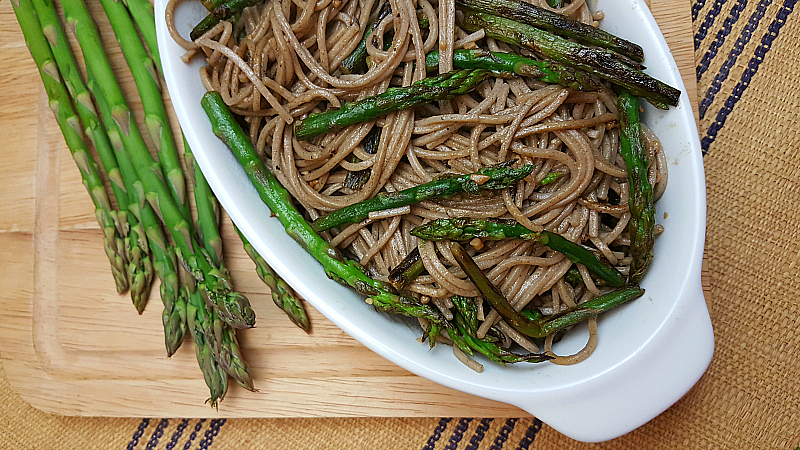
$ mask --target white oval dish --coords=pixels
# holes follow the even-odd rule
[[[644,297],[599,317],[599,343],[594,353],[585,361],[572,366],[518,364],[504,367],[484,360],[484,373],[476,373],[457,361],[448,346],[439,345],[432,350],[417,341],[420,332],[371,308],[353,291],[327,278],[321,266],[284,232],[282,225],[273,217],[226,146],[214,134],[199,101],[205,91],[198,74],[203,58],[196,58],[188,65],[180,60],[184,50],[171,40],[163,19],[166,0],[155,0],[159,46],[167,85],[177,115],[196,158],[223,207],[261,255],[292,286],[321,313],[368,348],[409,371],[454,389],[518,406],[569,437],[590,443],[616,438],[644,424],[675,403],[696,383],[712,359],[714,337],[700,282],[706,215],[704,172],[698,136],[688,96],[682,93],[679,106],[663,112],[645,103],[643,119],[661,139],[669,161],[669,186],[657,206],[657,220],[667,230],[656,240],[655,257],[642,285],[646,290]],[[685,91],[680,74],[664,39],[646,5],[638,0],[599,0],[591,7],[607,12],[601,27],[643,46],[650,75]],[[177,9],[176,23],[183,36],[205,16],[205,8],[197,1],[184,3]],[[582,348],[586,338],[585,327],[576,327],[556,347],[557,353],[568,354]]]

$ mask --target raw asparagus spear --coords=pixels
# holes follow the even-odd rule
[[[148,133],[157,149],[158,157],[167,185],[185,217],[190,216],[184,175],[161,93],[158,73],[153,60],[148,54],[138,36],[138,32],[127,9],[119,0],[100,0],[109,19],[126,61],[130,69],[140,97],[145,116],[145,122]]]
[[[399,294],[387,283],[370,278],[356,262],[344,259],[335,248],[319,236],[305,220],[293,205],[289,193],[268,170],[255,151],[247,135],[241,128],[232,115],[219,94],[215,92],[208,92],[203,97],[201,103],[211,121],[214,132],[230,149],[245,170],[261,198],[286,228],[286,232],[322,264],[327,275],[337,281],[353,288],[358,292],[369,297],[367,301],[379,310],[414,317],[422,317],[428,319],[433,326],[425,332],[431,342],[435,342],[435,333],[442,327],[450,326],[440,312],[428,305],[422,304],[415,298]]]
[[[127,261],[126,269],[132,302],[139,313],[143,312],[149,296],[153,275],[153,270],[148,243],[144,231],[135,215],[129,214],[129,196],[121,176],[110,140],[93,106],[91,96],[80,75],[79,69],[70,48],[54,6],[50,0],[33,0],[33,4],[58,66],[69,94],[84,126],[84,130],[96,149],[117,203],[118,232],[122,238],[122,243],[117,246],[124,250]]]
[[[156,64],[159,72],[163,73],[157,41],[155,23],[154,7],[149,0],[122,0],[129,11],[146,44],[153,62]]]
[[[569,309],[561,313],[546,317],[541,317],[531,320],[515,310],[513,306],[506,300],[501,292],[497,289],[480,269],[469,254],[457,242],[452,241],[449,246],[457,262],[483,296],[509,325],[522,334],[535,338],[541,338],[598,315],[615,307],[643,295],[644,291],[637,286],[622,288],[600,296]]]
[[[454,71],[434,77],[425,78],[407,87],[391,87],[381,94],[345,104],[340,108],[312,114],[295,125],[295,136],[300,140],[309,139],[315,136],[327,133],[355,123],[366,122],[391,112],[413,107],[420,104],[443,100],[449,100],[473,90],[491,76],[491,72],[479,69],[465,69]]]
[[[118,128],[113,126],[114,121],[113,114],[105,97],[97,85],[93,72],[90,67],[87,71],[88,86],[95,94],[95,100],[104,122],[110,140],[117,152],[115,160],[118,164],[122,179],[129,194],[129,206],[132,216],[138,220],[143,230],[142,236],[146,236],[153,259],[152,265],[160,280],[160,294],[163,306],[162,318],[167,356],[173,355],[181,344],[186,332],[186,307],[188,292],[180,291],[177,269],[175,250],[165,237],[161,223],[150,205],[144,197],[144,189],[131,160],[124,148],[124,144]]]
[[[211,406],[216,408],[218,404],[224,397],[227,391],[227,374],[216,360],[210,343],[215,337],[207,334],[207,330],[214,330],[214,317],[210,314],[206,304],[199,291],[199,289],[191,293],[187,293],[189,300],[186,310],[187,318],[187,326],[195,343],[196,358],[211,395],[207,401]]]
[[[31,1],[27,0],[15,1],[12,5],[29,50],[37,66],[48,97],[50,107],[56,118],[65,141],[78,167],[84,185],[88,191],[95,207],[95,214],[104,236],[104,250],[111,264],[112,274],[115,281],[117,292],[124,293],[129,289],[123,250],[119,244],[121,240],[115,218],[116,214],[113,210],[96,163],[90,153],[81,130],[81,122],[71,103],[69,94],[62,82],[56,62]]]
[[[600,79],[584,71],[574,69],[552,61],[538,61],[511,53],[491,52],[480,49],[460,49],[453,52],[453,66],[458,69],[483,69],[501,73],[509,73],[532,78],[551,84],[558,84],[574,90],[587,91],[597,90],[601,85]],[[426,56],[426,68],[428,72],[434,72],[438,70],[439,51],[431,51]]]
[[[271,296],[274,303],[285,312],[289,319],[296,325],[308,333],[310,330],[310,323],[305,308],[295,292],[281,277],[277,275],[264,259],[258,254],[250,243],[237,227],[235,227],[236,231],[241,239],[244,249],[256,266],[256,271],[259,277],[270,289]]]
[[[463,351],[469,355],[473,356],[473,350],[483,354],[493,361],[504,364],[523,362],[537,363],[549,360],[553,357],[542,353],[538,354],[532,353],[525,355],[517,354],[498,346],[486,338],[482,339],[476,337],[477,325],[477,312],[473,299],[459,296],[455,296],[451,298],[455,307],[453,312],[456,328],[448,331],[449,336],[459,347]]]
[[[488,240],[499,240],[509,238],[516,238],[535,241],[552,249],[561,252],[573,262],[585,265],[589,271],[597,275],[608,282],[610,286],[621,287],[625,285],[626,279],[618,270],[601,260],[591,251],[557,234],[548,231],[534,232],[526,228],[514,220],[492,219],[453,218],[449,219],[437,219],[415,228],[410,232],[421,239],[438,241],[447,239],[464,242],[477,238]]]
[[[94,73],[99,90],[109,104],[113,119],[109,125],[117,128],[142,183],[144,196],[161,218],[175,242],[177,255],[182,264],[198,282],[200,293],[207,302],[218,310],[221,318],[236,328],[248,328],[255,324],[255,316],[244,294],[232,291],[229,276],[212,266],[200,251],[201,247],[192,235],[189,217],[183,215],[182,208],[173,197],[166,185],[160,167],[150,154],[134,120],[102,47],[95,25],[82,0],[62,0],[67,22],[74,25],[79,42],[83,50],[87,65]]]
[[[459,23],[466,31],[473,32],[483,28],[486,36],[508,43],[533,50],[546,58],[576,69],[588,72],[626,88],[636,95],[644,98],[657,107],[664,109],[678,104],[680,91],[619,60],[615,55],[605,50],[591,48],[559,37],[525,24],[520,23],[508,18],[466,9],[459,17]]]
[[[346,224],[359,222],[367,218],[371,212],[404,206],[435,198],[448,198],[463,192],[476,195],[481,191],[490,190],[501,190],[513,185],[526,177],[531,173],[533,166],[528,165],[518,168],[513,167],[514,160],[484,168],[472,174],[460,175],[440,179],[404,190],[390,193],[379,193],[375,197],[344,207],[314,221],[312,225],[316,231],[323,231]]]
[[[628,230],[630,234],[632,259],[629,280],[635,283],[641,280],[653,256],[655,213],[653,190],[648,178],[648,156],[642,139],[641,126],[639,119],[639,101],[630,91],[622,89],[618,98],[620,130],[620,152],[626,164],[631,191],[629,206],[631,217],[628,224]]]
[[[643,49],[638,45],[595,27],[569,18],[563,15],[544,9],[522,0],[457,0],[457,5],[485,13],[501,16],[535,27],[565,38],[570,38],[581,43],[611,50],[638,62],[644,61]]]

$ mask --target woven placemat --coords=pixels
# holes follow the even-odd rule
[[[33,409],[12,392],[0,368],[0,401],[3,405],[0,448],[25,449],[246,449],[567,449],[597,448],[602,449],[796,449],[800,435],[800,346],[797,262],[800,258],[800,229],[793,218],[800,209],[800,95],[793,85],[799,74],[800,13],[793,12],[797,0],[774,2],[770,0],[697,0],[692,6],[699,99],[699,131],[705,158],[708,198],[707,262],[712,282],[707,300],[716,336],[716,352],[709,368],[696,386],[674,406],[649,423],[623,437],[599,445],[581,444],[566,438],[534,418],[511,419],[453,418],[413,419],[353,419],[167,420],[58,417]]]

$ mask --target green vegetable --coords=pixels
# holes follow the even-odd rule
[[[515,310],[502,294],[490,281],[460,244],[454,241],[449,246],[457,262],[486,300],[510,326],[520,333],[533,338],[542,338],[600,314],[644,294],[644,290],[637,286],[622,288],[583,303],[558,314],[531,320]]]
[[[214,2],[213,8],[210,12],[201,22],[196,25],[190,33],[190,39],[195,40],[200,37],[215,26],[221,21],[227,20],[232,18],[246,8],[257,4],[263,0],[228,0],[221,2]]]
[[[389,193],[381,192],[372,198],[344,207],[314,221],[312,225],[315,231],[323,231],[346,224],[359,222],[367,218],[371,212],[400,207],[436,198],[448,198],[463,192],[475,195],[486,190],[501,190],[511,186],[523,179],[533,171],[533,165],[528,165],[518,168],[511,166],[516,161],[512,161],[484,168],[472,174],[460,175],[444,178],[400,191]]]
[[[388,0],[384,0],[375,19],[367,24],[365,31],[357,47],[340,63],[340,67],[343,73],[347,74],[359,72],[364,72],[368,69],[366,62],[367,54],[366,45],[374,30],[376,29],[383,19],[391,14],[391,7]]]
[[[503,17],[544,30],[550,33],[566,38],[570,38],[580,43],[610,50],[638,62],[642,62],[645,58],[642,48],[638,45],[600,29],[537,6],[522,0],[457,0],[457,5],[474,10]]]
[[[472,32],[483,29],[486,36],[508,43],[533,50],[546,58],[576,69],[590,73],[624,87],[636,95],[644,98],[657,107],[664,109],[678,104],[680,91],[652,77],[620,60],[618,56],[606,50],[593,48],[573,42],[534,27],[514,21],[513,19],[467,9],[459,16],[459,24],[467,31]]]
[[[95,207],[95,214],[104,236],[104,250],[111,264],[112,273],[118,293],[124,293],[129,289],[129,283],[126,268],[125,252],[122,243],[123,235],[117,232],[123,227],[117,222],[118,218],[117,212],[113,210],[101,177],[98,165],[92,157],[81,131],[81,122],[71,102],[70,95],[62,82],[55,56],[51,50],[50,45],[62,50],[57,44],[58,34],[52,22],[45,22],[44,27],[41,26],[33,5],[30,0],[12,1],[13,8],[30,52],[37,66],[49,100],[49,105],[55,116],[70,152],[78,167],[84,185],[88,191]],[[76,99],[83,111],[92,104],[85,102],[86,98]],[[52,36],[49,44],[45,34]]]
[[[399,290],[405,288],[414,281],[425,269],[419,253],[419,249],[416,246],[401,262],[398,266],[391,271],[388,278],[391,285]]]
[[[271,297],[274,303],[285,312],[289,319],[296,325],[308,333],[310,330],[310,323],[305,308],[300,299],[291,287],[279,276],[274,271],[262,257],[260,256],[238,228],[235,228],[242,242],[244,249],[256,266],[256,271],[259,277],[270,289]]]
[[[648,156],[642,139],[641,126],[639,119],[639,101],[631,92],[623,89],[620,93],[618,99],[620,130],[620,152],[626,164],[631,190],[629,205],[631,217],[628,224],[631,242],[630,246],[633,259],[629,276],[630,282],[637,282],[641,280],[653,256],[655,217],[655,212],[653,188],[648,179]]]
[[[441,314],[436,309],[421,303],[416,299],[399,293],[387,283],[370,278],[356,262],[344,259],[332,246],[318,235],[295,208],[288,192],[267,169],[255,151],[247,135],[241,128],[232,115],[219,94],[215,92],[208,92],[203,97],[201,103],[211,121],[214,132],[230,149],[244,169],[262,199],[284,226],[288,234],[321,263],[329,277],[353,288],[358,292],[368,297],[368,302],[378,309],[387,312],[428,319],[433,324],[426,332],[426,336],[434,343],[439,328],[450,326]]]
[[[381,94],[345,104],[340,108],[312,114],[296,124],[295,129],[295,136],[300,140],[305,140],[323,134],[331,132],[352,124],[369,121],[388,113],[436,101],[449,100],[473,90],[490,77],[492,72],[479,69],[465,69],[454,71],[434,77],[425,78],[407,87],[391,87]]]
[[[557,84],[576,90],[587,91],[597,90],[601,85],[600,80],[596,77],[583,71],[574,69],[552,61],[538,61],[511,53],[494,52],[478,49],[460,49],[453,52],[453,66],[458,69],[484,69],[499,73],[506,73],[533,78],[546,83]],[[426,71],[435,72],[438,68],[439,51],[432,51],[426,55]]]
[[[516,238],[535,241],[552,249],[561,252],[573,262],[585,265],[589,271],[597,275],[608,282],[611,286],[620,287],[625,285],[626,279],[618,270],[601,260],[591,251],[557,234],[548,231],[534,232],[526,228],[514,220],[491,219],[453,218],[451,219],[437,219],[412,229],[411,233],[421,239],[439,241],[448,239],[456,241],[465,242],[477,238],[488,240],[499,240],[509,238]]]

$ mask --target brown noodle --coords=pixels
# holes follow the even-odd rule
[[[418,246],[426,271],[407,288],[451,317],[451,295],[477,297],[479,293],[456,263],[447,245],[419,241],[409,230],[432,219],[457,216],[514,218],[529,229],[554,231],[575,242],[592,245],[625,274],[629,265],[627,223],[629,190],[624,161],[620,155],[614,94],[608,89],[584,93],[523,78],[492,78],[472,93],[456,99],[398,112],[308,141],[297,141],[292,125],[309,114],[382,92],[390,86],[405,86],[427,76],[425,64],[414,64],[433,48],[440,51],[440,72],[451,70],[454,49],[471,48],[529,53],[476,33],[468,34],[455,25],[455,0],[387,0],[393,13],[382,21],[367,44],[369,70],[363,75],[344,75],[339,66],[357,45],[373,12],[379,9],[378,0],[274,0],[246,10],[236,26],[224,21],[193,43],[183,40],[175,30],[172,17],[177,0],[167,6],[167,18],[175,40],[191,52],[203,52],[209,65],[201,72],[206,88],[219,91],[228,105],[249,123],[251,140],[278,179],[301,204],[311,220],[337,209],[371,197],[381,191],[398,191],[447,174],[472,172],[482,167],[513,159],[536,166],[532,175],[504,192],[424,202],[373,217],[322,236],[366,267],[373,277],[384,280],[412,249]],[[582,265],[577,266],[588,285],[574,287],[563,279],[572,263],[561,254],[540,245],[516,241],[478,242],[470,249],[476,261],[518,310],[533,304],[545,314],[553,314],[601,294]],[[489,306],[478,301],[482,324],[477,334],[482,337],[495,324],[508,341],[535,353],[540,347],[505,324]],[[650,175],[657,197],[664,192],[667,162],[655,134],[644,128],[651,161]],[[603,14],[593,14],[582,0],[576,0],[555,11],[594,25]],[[598,342],[595,319],[590,322],[587,346],[574,355],[555,358],[556,364],[571,364],[587,358]],[[374,127],[382,129],[374,155],[366,152],[363,140]],[[366,171],[370,174],[360,188],[346,186],[349,172]],[[551,173],[559,174],[557,181],[542,186],[542,180]],[[420,29],[417,14],[427,17],[428,28]],[[552,352],[552,335],[542,343],[545,351]],[[544,0],[532,0],[538,6],[552,10]],[[478,371],[482,367],[470,359],[467,364]],[[465,362],[468,357],[456,349],[456,356]]]

